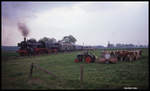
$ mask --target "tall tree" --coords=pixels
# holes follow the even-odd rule
[[[64,36],[62,40],[61,41],[65,43],[75,44],[76,40],[77,42],[76,38],[71,35],[67,36]]]
[[[55,38],[51,38],[46,37],[42,38],[38,41],[41,42],[47,42],[52,43],[56,43],[56,39]]]

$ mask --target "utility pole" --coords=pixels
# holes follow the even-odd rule
[[[83,46],[82,51],[84,48],[84,43],[83,41]]]

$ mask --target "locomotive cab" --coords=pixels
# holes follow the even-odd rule
[[[27,49],[27,45],[26,38],[23,39],[25,40],[20,43],[18,43],[18,47],[20,47],[18,51],[17,51],[21,56],[26,55],[28,54]]]

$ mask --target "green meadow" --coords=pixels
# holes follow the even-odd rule
[[[39,89],[43,90],[52,89],[122,89],[125,87],[135,87],[139,89],[147,89],[149,86],[149,66],[148,53],[148,49],[142,49],[143,53],[142,57],[138,60],[131,62],[119,62],[115,64],[106,64],[92,63],[88,64],[83,62],[79,63],[75,63],[74,60],[79,52],[79,51],[65,53],[51,54],[45,54],[37,56],[27,56],[23,57],[19,56],[16,52],[12,51],[2,51],[1,66],[1,83],[2,89],[31,89],[35,90]],[[37,64],[41,67],[51,72],[57,76],[56,78],[34,67],[33,68],[33,72],[32,77],[29,77],[31,63],[33,63]],[[84,66],[83,81],[83,85],[81,88],[80,83],[80,66],[81,64]],[[96,56],[100,56],[100,54],[102,50],[95,50],[97,51],[92,51],[94,52]]]

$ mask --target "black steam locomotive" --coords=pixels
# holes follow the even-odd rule
[[[27,41],[25,37],[24,39],[25,40],[20,43],[18,43],[19,50],[17,51],[21,56],[28,55],[34,55],[46,53],[48,54],[51,53],[63,52],[68,51],[83,50],[83,46],[78,46],[71,44],[67,43],[63,43],[55,42],[57,43],[42,42],[35,42]]]

